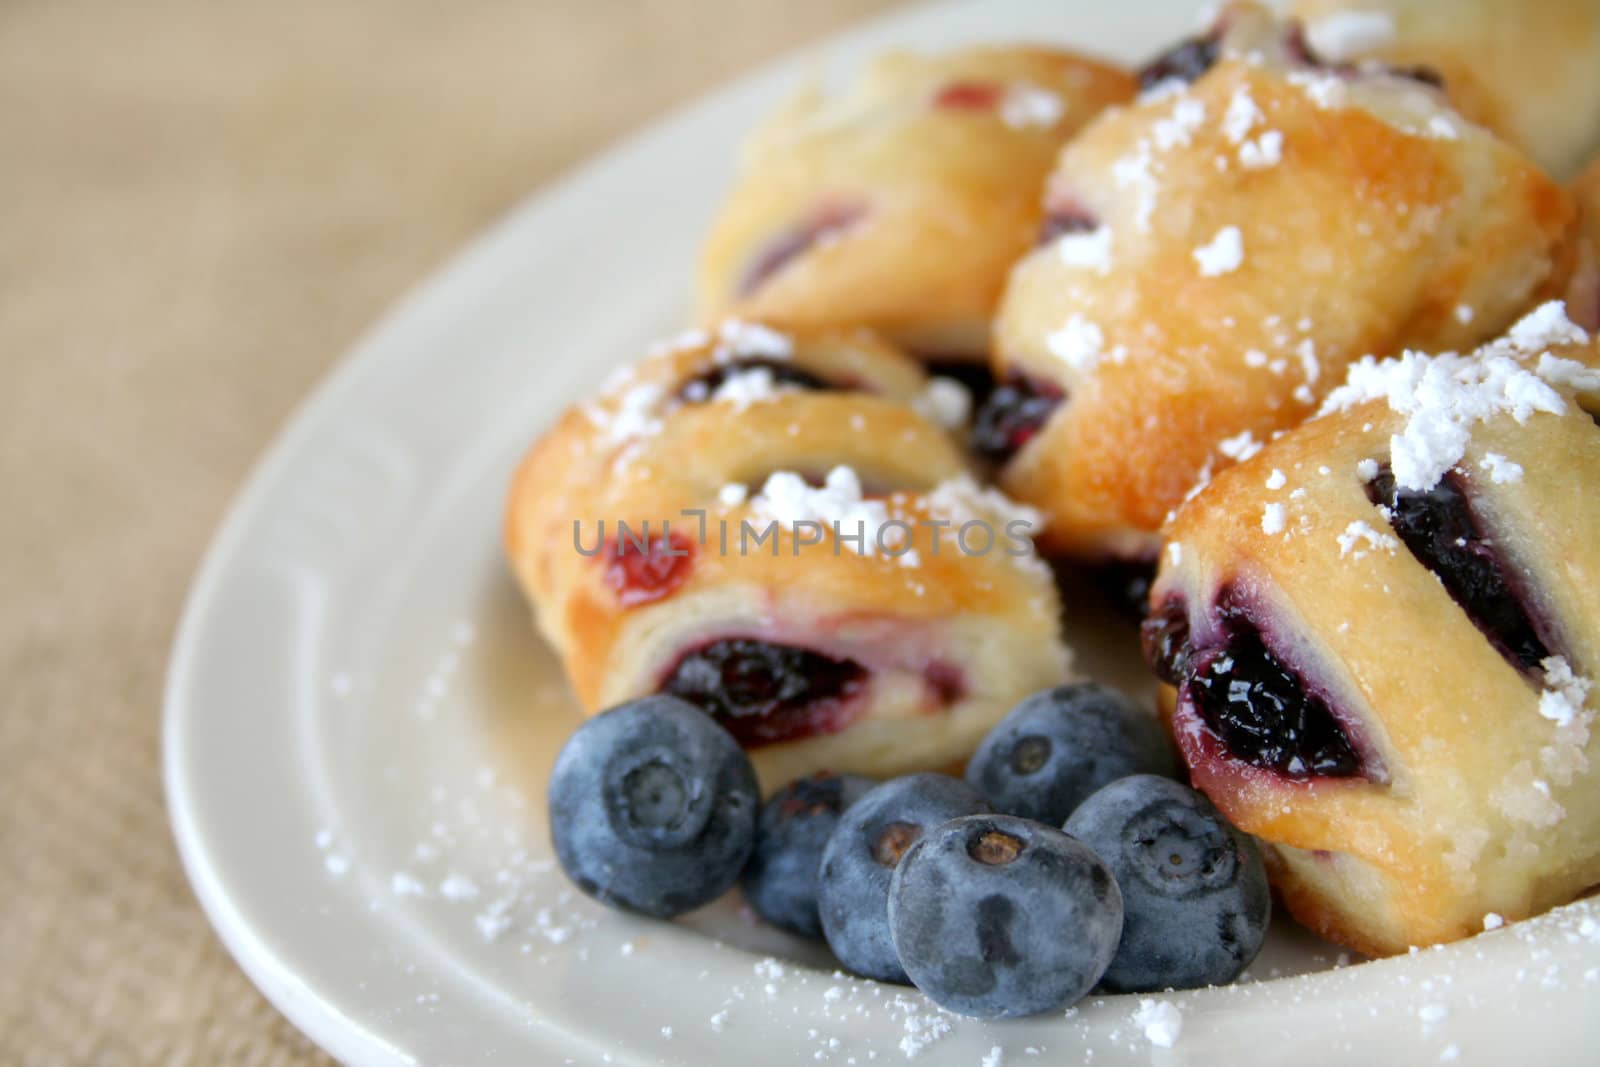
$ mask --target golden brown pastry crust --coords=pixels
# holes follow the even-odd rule
[[[853,91],[835,98],[813,91],[798,98],[754,134],[745,150],[740,176],[703,249],[698,290],[703,321],[734,314],[805,328],[865,325],[920,355],[982,361],[987,355],[989,323],[1010,265],[1035,241],[1040,217],[1039,195],[1058,146],[1105,106],[1132,97],[1133,76],[1105,63],[1054,49],[1018,46],[973,48],[935,57],[896,53],[876,60]],[[777,248],[788,242],[793,256],[755,285],[749,282],[764,256],[770,268]],[[805,247],[804,231],[812,225],[828,233]]]
[[[1046,195],[1057,210],[1082,215],[1100,229],[1067,235],[1030,253],[1014,270],[997,321],[995,370],[1055,384],[1068,398],[1000,474],[1006,491],[1048,512],[1046,547],[1084,556],[1150,556],[1162,520],[1204,472],[1221,468],[1241,449],[1305,418],[1351,360],[1363,354],[1468,346],[1505,328],[1559,271],[1573,208],[1566,193],[1516,150],[1450,112],[1428,86],[1388,75],[1348,79],[1249,50],[1229,54],[1188,89],[1107,112],[1064,149]],[[1260,14],[1234,8],[1233,24],[1261,32]]]
[[[965,459],[945,431],[914,409],[926,380],[917,363],[863,333],[795,336],[782,360],[844,388],[685,402],[674,398],[684,381],[748,352],[720,337],[694,338],[643,363],[591,405],[573,410],[531,448],[511,487],[506,519],[507,554],[588,713],[657,690],[681,655],[714,640],[740,638],[792,646],[863,664],[871,676],[842,730],[756,748],[751,753],[768,787],[818,768],[882,775],[942,767],[967,755],[985,732],[1018,698],[1063,678],[1067,659],[1059,638],[1059,603],[1047,569],[1031,552],[1023,526],[1007,541],[1005,525],[1017,518],[1007,503],[971,484]],[[792,524],[753,548],[749,539],[772,519],[774,505],[756,496],[771,473],[790,470],[819,481],[837,466],[848,466],[891,518],[908,524],[915,563],[870,551],[864,554],[818,530],[822,543],[797,546]],[[602,518],[613,534],[620,519],[636,532],[647,519],[657,541],[666,518],[686,557],[680,583],[660,599],[634,600],[608,576],[608,554],[582,555],[574,548],[574,520],[582,521],[581,544],[593,552]],[[996,530],[993,549],[978,556],[958,551],[957,526],[973,518]],[[773,332],[761,330],[758,348],[771,352]],[[1004,550],[1018,543],[1030,553],[1015,559]],[[705,536],[697,519],[683,509],[703,510]],[[920,520],[954,523],[937,532]],[[967,544],[978,552],[982,541],[974,529]],[[740,552],[741,522],[752,523]]]
[[[1600,735],[1591,729],[1597,690],[1565,727],[1540,712],[1553,676],[1530,677],[1497,652],[1432,572],[1404,547],[1364,488],[1373,462],[1385,461],[1406,419],[1379,399],[1314,420],[1217,477],[1175,517],[1151,603],[1184,605],[1196,633],[1213,626],[1211,606],[1225,587],[1244,591],[1275,655],[1325,695],[1368,768],[1365,777],[1292,778],[1236,759],[1182,697],[1171,719],[1194,782],[1240,827],[1263,840],[1275,886],[1296,918],[1320,935],[1367,954],[1383,955],[1475,934],[1491,911],[1507,919],[1524,918],[1570,900],[1600,880]],[[1600,556],[1592,535],[1600,518],[1600,500],[1580,488],[1600,477],[1600,430],[1568,392],[1563,414],[1499,415],[1474,426],[1459,470],[1469,487],[1473,509],[1559,635],[1562,653],[1576,674],[1592,676],[1600,662]],[[1592,346],[1558,353],[1596,366],[1600,352]]]
[[[1306,21],[1310,44],[1338,52],[1328,58],[1343,60],[1366,58],[1401,65],[1425,65],[1441,73],[1452,100],[1463,113],[1519,145],[1558,179],[1570,178],[1600,147],[1600,0],[1448,0],[1296,0],[1289,10]],[[1390,32],[1383,32],[1383,22],[1368,22],[1369,36],[1349,15],[1387,15]],[[1347,53],[1333,47],[1342,38],[1355,47]]]
[[[1600,330],[1600,158],[1596,158],[1572,184],[1572,193],[1578,209],[1580,221],[1574,251],[1574,265],[1566,295],[1566,302],[1571,320],[1591,331]]]

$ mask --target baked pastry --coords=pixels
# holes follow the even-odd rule
[[[1293,0],[1290,11],[1305,20],[1307,41],[1314,52],[1330,62],[1347,62],[1370,59],[1398,65],[1423,65],[1439,73],[1457,108],[1517,144],[1558,178],[1569,178],[1600,148],[1600,0],[1488,0]]]
[[[1573,182],[1572,191],[1579,210],[1580,222],[1577,235],[1574,266],[1566,295],[1566,302],[1571,320],[1591,332],[1600,330],[1600,158],[1598,158]]]
[[[1224,12],[1222,36],[1183,43],[1145,69],[1149,89],[1136,105],[1107,112],[1066,147],[1047,187],[1048,224],[1059,236],[1028,254],[1011,277],[996,324],[995,391],[976,422],[977,445],[1000,464],[1001,486],[1049,515],[1043,547],[1085,557],[1154,558],[1161,522],[1203,474],[1220,468],[1310,414],[1350,361],[1364,354],[1470,346],[1505,329],[1560,272],[1572,209],[1569,196],[1519,151],[1453,112],[1432,82],[1386,68],[1328,69],[1307,55],[1296,27],[1243,4]]]
[[[746,745],[767,788],[819,769],[883,776],[946,766],[963,758],[1021,696],[1063,680],[1067,666],[1055,586],[1027,536],[1036,515],[976,486],[961,450],[928,411],[928,382],[919,364],[863,332],[790,336],[751,324],[725,323],[715,334],[691,334],[619,377],[596,402],[572,410],[529,451],[511,486],[504,536],[510,561],[587,712],[649,693],[668,691],[704,707]]]
[[[1457,938],[1567,902],[1600,880],[1600,695],[1590,681],[1600,669],[1600,501],[1583,489],[1600,478],[1600,428],[1585,410],[1600,410],[1600,353],[1552,302],[1478,353],[1361,361],[1315,419],[1215,478],[1174,519],[1144,630],[1147,656],[1166,683],[1173,730],[1194,782],[1234,823],[1262,841],[1275,885],[1294,916],[1322,936],[1375,956]]]
[[[923,358],[984,363],[987,358],[990,321],[1010,265],[1034,242],[1041,216],[1039,194],[1059,146],[1105,106],[1132,98],[1134,77],[1106,63],[1045,47],[978,47],[936,56],[894,53],[874,61],[853,91],[832,97],[814,89],[798,97],[756,132],[746,145],[739,178],[703,249],[698,285],[703,320],[734,314],[805,328],[865,325]]]

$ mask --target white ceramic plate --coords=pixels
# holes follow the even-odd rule
[[[165,766],[175,833],[198,896],[233,955],[274,1004],[334,1056],[359,1064],[630,1063],[931,1063],[1157,1063],[1374,1061],[1594,1062],[1600,1026],[1589,1006],[1600,986],[1600,912],[1585,904],[1447,949],[1356,967],[1283,923],[1243,985],[1171,997],[1182,1028],[1170,1050],[1150,1040],[1135,998],[1096,999],[1060,1016],[995,1025],[945,1016],[914,992],[835,975],[823,953],[758,926],[730,899],[675,925],[611,914],[572,893],[550,860],[542,798],[548,765],[576,718],[556,662],[537,640],[498,553],[501,494],[519,452],[561,407],[683,322],[689,266],[744,132],[810,72],[836,76],[886,46],[940,48],[974,40],[1060,39],[1132,62],[1190,27],[1193,3],[985,2],[925,8],[882,21],[745,81],[623,145],[510,217],[396,312],[320,387],[256,470],[206,557],[180,627],[166,698]],[[1087,625],[1079,663],[1116,681],[1128,658]]]

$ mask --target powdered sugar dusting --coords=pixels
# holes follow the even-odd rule
[[[1182,1031],[1182,1014],[1179,1008],[1169,1001],[1145,998],[1140,1000],[1132,1019],[1133,1024],[1142,1030],[1145,1036],[1153,1045],[1163,1048],[1173,1048]]]
[[[1356,520],[1351,522],[1337,538],[1341,558],[1353,555],[1354,559],[1359,560],[1373,550],[1381,550],[1393,554],[1399,547],[1399,540],[1392,535],[1379,531],[1364,521]]]
[[[1545,673],[1544,690],[1540,697],[1539,710],[1542,716],[1562,727],[1570,726],[1583,711],[1592,683],[1589,679],[1577,676],[1566,659],[1560,656],[1553,656],[1542,660],[1541,665]]]
[[[1424,491],[1436,485],[1445,472],[1463,460],[1474,425],[1504,414],[1522,423],[1537,413],[1564,414],[1567,404],[1545,376],[1568,380],[1588,377],[1581,365],[1542,352],[1536,369],[1529,370],[1526,358],[1548,345],[1586,339],[1582,330],[1567,321],[1562,304],[1555,301],[1536,310],[1513,327],[1506,337],[1467,356],[1449,352],[1432,356],[1410,351],[1386,361],[1367,356],[1350,366],[1345,384],[1329,393],[1321,412],[1345,411],[1361,403],[1382,399],[1391,410],[1408,417],[1404,429],[1390,438],[1391,466],[1399,486]]]
[[[1055,249],[1062,262],[1070,266],[1096,270],[1100,275],[1109,273],[1112,262],[1111,257],[1112,229],[1103,225],[1089,232],[1066,234],[1057,239]]]
[[[999,112],[1003,122],[1014,128],[1045,127],[1051,126],[1058,122],[1066,112],[1066,105],[1059,96],[1052,92],[1025,82],[1017,82],[1010,86],[1000,101]]]
[[[1273,536],[1282,532],[1285,526],[1286,517],[1284,504],[1274,502],[1266,504],[1260,521],[1261,531],[1268,536]]]
[[[1098,325],[1086,319],[1080,314],[1074,313],[1062,327],[1047,336],[1046,345],[1051,354],[1073,369],[1082,372],[1090,371],[1106,357],[1117,364],[1126,360],[1126,349],[1119,345],[1107,353],[1104,349],[1104,334]]]
[[[1192,255],[1198,265],[1201,276],[1212,277],[1224,275],[1237,270],[1241,266],[1244,256],[1242,236],[1238,226],[1228,226],[1221,229],[1209,243],[1194,249]]]

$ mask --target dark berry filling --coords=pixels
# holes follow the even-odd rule
[[[1410,552],[1436,575],[1454,600],[1507,661],[1530,673],[1551,653],[1551,645],[1527,607],[1526,590],[1519,587],[1516,569],[1502,556],[1473,509],[1465,479],[1452,470],[1434,488],[1424,491],[1397,488],[1391,469],[1385,464],[1367,487],[1368,498],[1388,511],[1391,525]]]
[[[933,98],[934,107],[953,110],[991,110],[999,103],[1004,91],[1003,86],[992,82],[953,82],[942,87]]]
[[[1224,648],[1192,658],[1186,690],[1204,721],[1234,758],[1292,777],[1349,777],[1361,774],[1361,760],[1325,702],[1313,692],[1267,648],[1258,629],[1241,615],[1224,616],[1228,634]]]
[[[1141,644],[1145,660],[1159,679],[1170,686],[1180,685],[1187,675],[1188,660],[1192,651],[1187,609],[1183,601],[1177,598],[1169,598],[1147,616],[1140,628]]]
[[[1147,63],[1138,73],[1141,89],[1147,90],[1171,80],[1191,83],[1197,80],[1215,64],[1220,54],[1220,38],[1214,33],[1185,39]]]
[[[693,568],[693,542],[673,530],[665,536],[650,538],[647,526],[637,531],[620,531],[616,539],[607,542],[602,559],[604,581],[616,594],[620,603],[628,607],[660,600],[672,594],[687,580]]]
[[[998,463],[1004,463],[1031,440],[1065,397],[1063,390],[1051,383],[1013,372],[1007,375],[994,389],[974,417],[971,446],[982,456]]]
[[[1268,647],[1257,624],[1249,618],[1238,594],[1230,587],[1221,591],[1214,611],[1218,629],[1203,649],[1196,649],[1183,601],[1171,597],[1153,611],[1140,630],[1146,660],[1162,681],[1180,688],[1183,701],[1191,704],[1231,758],[1293,778],[1358,776],[1366,773],[1362,760],[1323,697],[1312,689]]]
[[[787,360],[758,357],[744,357],[714,365],[684,382],[676,392],[677,400],[686,403],[699,403],[710,399],[725,382],[739,374],[755,370],[767,370],[775,386],[824,392],[835,387],[831,383]]]
[[[738,296],[750,296],[772,277],[801,255],[824,239],[850,227],[867,215],[866,204],[850,201],[824,201],[808,216],[774,238],[762,247],[743,273],[736,287]]]
[[[746,748],[841,731],[849,724],[853,712],[845,705],[866,685],[868,670],[850,659],[835,659],[810,650],[752,639],[720,639],[685,654],[665,677],[660,689],[698,705],[722,725]]]
[[[1075,204],[1065,204],[1059,207],[1047,207],[1047,212],[1041,223],[1037,240],[1039,246],[1050,244],[1061,237],[1070,234],[1091,233],[1099,227],[1099,219],[1085,208]]]

